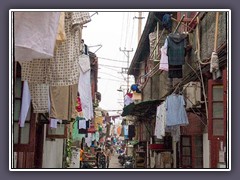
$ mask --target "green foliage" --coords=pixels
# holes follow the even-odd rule
[[[70,162],[72,157],[72,148],[71,150],[72,144],[72,137],[69,135],[66,141],[66,159],[65,166],[68,167],[70,166]]]

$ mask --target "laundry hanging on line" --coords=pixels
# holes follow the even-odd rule
[[[20,127],[24,127],[27,116],[29,112],[31,101],[31,97],[29,88],[28,83],[27,81],[24,81],[23,86],[22,100],[21,105],[21,109],[19,119],[19,123]]]
[[[168,61],[167,50],[168,46],[167,39],[166,37],[165,42],[161,49],[160,48],[161,52],[161,57],[159,65],[159,69],[161,70],[168,71],[169,67],[168,69]]]
[[[186,125],[189,124],[187,115],[184,105],[185,107],[185,102],[183,96],[183,95],[173,93],[172,95],[167,96],[166,101],[166,126],[182,125]]]
[[[166,105],[165,100],[162,104],[157,107],[156,118],[155,127],[154,134],[158,139],[162,139],[165,135],[166,119]]]
[[[182,65],[186,64],[185,63],[186,48],[187,44],[186,38],[187,36],[186,34],[174,33],[170,33],[168,37],[167,38],[168,43],[166,44],[168,45],[167,52],[169,68],[169,72],[168,77],[171,78],[182,78],[183,76],[182,69]]]
[[[54,48],[56,40],[57,33],[59,20],[60,16],[60,12],[14,12],[14,22],[15,52],[15,61],[29,61],[34,59],[45,58],[52,58],[54,55]]]

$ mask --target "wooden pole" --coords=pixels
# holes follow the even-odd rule
[[[139,42],[141,37],[142,23],[142,12],[139,12],[138,23],[138,42]]]
[[[214,52],[216,52],[217,48],[217,42],[218,28],[218,22],[219,16],[219,12],[216,12],[216,18],[215,29],[215,33],[214,46]]]

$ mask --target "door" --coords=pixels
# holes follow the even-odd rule
[[[227,137],[227,79],[226,75],[227,76],[226,70],[227,69],[223,70],[223,79],[221,80],[209,80],[208,83],[208,106],[209,108],[208,113],[209,111],[208,131],[210,143],[210,158],[211,162],[210,167],[213,168],[217,168],[219,162],[224,163],[226,162],[226,152],[224,152],[227,142],[226,143]],[[219,153],[223,154],[220,159]]]

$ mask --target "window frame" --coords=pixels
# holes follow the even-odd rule
[[[193,146],[192,141],[192,136],[190,135],[181,135],[180,140],[180,167],[183,168],[191,168],[193,167],[193,163],[192,154],[193,156],[192,151],[192,144]],[[183,165],[183,158],[186,157],[190,158],[190,164],[188,165]],[[190,151],[190,155],[183,155],[183,149],[184,147],[188,147]],[[187,138],[189,139],[189,143],[191,143],[187,146],[188,145],[183,145],[183,138]]]
[[[36,115],[37,114],[33,113],[33,108],[31,103],[30,112],[30,120],[24,123],[29,123],[29,139],[28,144],[21,144],[21,139],[22,129],[18,124],[18,142],[16,143],[12,142],[13,146],[14,152],[34,152],[35,146],[35,121]],[[14,87],[13,96],[14,100],[13,109],[13,113],[15,113],[15,100],[20,100],[20,113],[21,111],[21,104],[22,100],[23,86],[24,82],[22,80],[21,83],[21,97],[14,97],[16,96],[15,92],[16,88],[16,84],[17,78],[20,78],[21,81],[21,67],[19,63],[17,62],[15,66],[16,69],[14,83],[13,89]],[[14,128],[14,123],[18,122],[20,120],[15,120],[13,114],[13,120],[12,118],[13,126]],[[13,136],[14,138],[14,129],[12,129]],[[20,114],[19,115],[20,117]]]
[[[200,167],[196,167],[196,160],[197,158],[201,158],[201,168],[203,168],[203,156],[204,158],[203,153],[203,138],[202,134],[196,135],[198,134],[192,136],[192,162],[193,168],[198,168]],[[201,145],[196,145],[196,140],[198,136],[201,140]],[[197,148],[201,148],[201,154],[202,152],[201,156],[197,153],[196,152]]]
[[[208,116],[209,114],[208,123],[208,136],[209,140],[221,140],[223,141],[225,136],[226,130],[225,132],[226,126],[225,108],[226,99],[225,101],[224,92],[224,85],[223,80],[214,80],[210,79],[209,81],[208,79]],[[214,118],[213,115],[213,103],[215,102],[222,102],[223,104],[223,119],[222,117],[223,125],[223,135],[214,135],[213,132],[213,121],[216,119],[221,119],[219,118]],[[215,86],[222,86],[223,100],[221,101],[213,101],[213,87]]]
[[[179,164],[181,168],[197,168],[195,167],[196,163],[196,158],[202,158],[201,164],[203,168],[203,139],[202,135],[198,134],[194,134],[196,135],[181,135],[180,140],[180,164]],[[186,166],[187,165],[183,165],[183,157],[189,157],[190,159],[190,165]],[[183,149],[184,147],[188,147],[190,151],[190,155],[183,155]],[[189,140],[190,145],[186,146],[183,145],[183,138],[188,138]],[[196,154],[196,149],[197,147],[201,147],[202,149],[201,148],[202,152],[202,155],[200,156]],[[201,144],[202,142],[201,146],[196,146],[196,137],[200,137],[201,139]]]
[[[68,125],[70,124],[64,123],[60,124],[63,126],[64,126],[64,134],[50,134],[49,131],[49,127],[50,129],[49,124],[49,120],[42,114],[40,114],[39,117],[39,121],[48,121],[48,123],[46,125],[46,138],[51,139],[64,139],[68,137]]]

